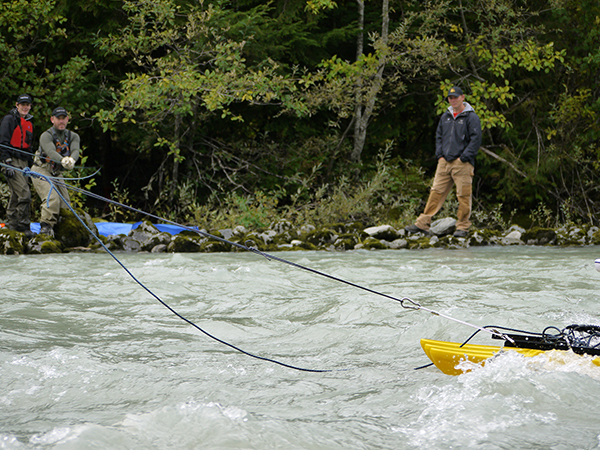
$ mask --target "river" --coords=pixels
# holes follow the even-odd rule
[[[446,376],[434,367],[414,369],[429,363],[419,344],[421,337],[462,342],[479,326],[495,325],[541,332],[547,325],[562,328],[573,323],[600,324],[599,277],[593,261],[600,256],[600,247],[563,248],[514,246],[444,250],[405,250],[330,252],[283,252],[276,256],[396,298],[407,297],[450,318],[404,309],[399,302],[283,263],[248,253],[196,254],[119,254],[115,255],[138,281],[175,311],[211,335],[252,354],[302,368],[327,372],[302,371],[245,355],[213,339],[176,316],[141,286],[107,254],[70,254],[2,257],[0,317],[0,449],[326,449],[585,449],[600,448],[600,419],[595,415],[600,403],[600,368],[572,354],[560,365],[542,356],[527,358],[508,353],[481,367],[458,376]]]

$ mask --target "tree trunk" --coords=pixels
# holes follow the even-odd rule
[[[175,118],[174,136],[177,152],[173,156],[174,159],[173,164],[172,177],[170,189],[169,194],[169,199],[172,200],[174,199],[178,183],[179,156],[180,146],[180,135],[181,119],[181,115],[177,114]]]
[[[383,72],[386,64],[389,27],[389,0],[383,0],[382,9],[382,24],[380,45],[379,52],[379,62],[378,69],[370,87],[366,94],[362,92],[363,80],[358,80],[356,97],[357,97],[354,121],[354,141],[353,150],[350,158],[352,162],[360,162],[362,152],[366,141],[368,125],[373,113],[378,94],[381,90],[383,82]],[[357,60],[363,54],[364,5],[363,0],[357,0],[359,5],[359,28],[360,32],[357,41]]]

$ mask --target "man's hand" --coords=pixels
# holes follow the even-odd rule
[[[62,158],[61,163],[64,169],[69,170],[73,169],[75,164],[75,160],[71,157],[70,156],[66,156]]]
[[[7,178],[11,178],[14,177],[15,173],[15,170],[13,169],[15,168],[3,166],[3,171],[5,175]],[[9,165],[10,166],[11,166],[12,160],[13,159],[9,158],[5,160],[4,163]]]

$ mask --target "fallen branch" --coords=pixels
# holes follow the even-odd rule
[[[527,178],[527,174],[526,174],[520,170],[513,164],[485,147],[480,147],[481,150],[488,155],[508,165],[515,171],[522,176],[522,177]]]

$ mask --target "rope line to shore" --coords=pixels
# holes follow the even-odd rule
[[[180,227],[185,230],[193,232],[214,240],[237,247],[242,250],[251,252],[261,256],[270,261],[274,260],[350,286],[397,302],[404,308],[410,310],[421,310],[446,319],[499,337],[506,340],[513,341],[510,337],[496,330],[478,326],[455,318],[423,306],[417,302],[407,297],[400,298],[368,288],[363,286],[306,266],[263,252],[249,245],[248,241],[244,244],[233,242],[199,229],[183,225],[178,223],[104,197],[86,190],[64,183],[64,179],[44,175],[32,171],[28,168],[20,169],[10,166],[14,169],[23,172],[25,176],[36,177],[47,181],[69,208],[86,229],[99,243],[108,254],[124,269],[133,280],[176,316],[194,327],[209,337],[244,354],[260,360],[269,361],[293,369],[310,372],[331,372],[335,370],[322,370],[301,368],[247,352],[210,334],[194,323],[177,312],[135,277],[127,268],[106,246],[102,241],[88,226],[59,192],[55,185],[63,186],[68,189],[95,199],[100,200],[162,222]],[[0,162],[0,166],[8,166]]]

